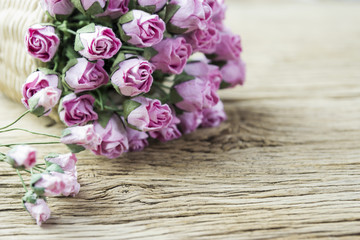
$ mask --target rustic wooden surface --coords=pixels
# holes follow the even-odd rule
[[[228,25],[237,32],[242,34],[245,50],[244,57],[248,64],[248,81],[246,86],[223,92],[229,120],[216,129],[201,130],[174,142],[153,145],[143,152],[128,154],[119,159],[109,160],[95,157],[88,153],[80,154],[78,167],[81,186],[81,193],[75,198],[53,198],[49,200],[52,211],[52,219],[40,229],[21,207],[20,201],[23,191],[15,174],[6,164],[0,164],[0,239],[111,239],[259,239],[338,238],[351,239],[360,238],[360,16],[360,1],[264,1],[228,1],[229,7]],[[0,96],[0,123],[3,125],[24,111],[23,107]],[[61,126],[45,127],[52,121],[28,116],[18,126],[59,134]],[[40,140],[30,135],[16,133],[1,135],[1,143]],[[67,152],[64,147],[38,147],[42,155],[50,151]]]

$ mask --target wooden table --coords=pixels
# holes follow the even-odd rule
[[[5,164],[0,164],[0,239],[111,239],[262,239],[279,238],[286,239],[309,238],[360,238],[360,1],[264,1],[228,1],[229,9],[227,24],[243,36],[244,57],[248,65],[248,81],[245,87],[222,91],[229,120],[216,129],[200,130],[177,141],[153,145],[143,152],[128,154],[119,159],[111,160],[95,157],[89,153],[79,154],[78,172],[82,189],[77,198],[50,198],[49,203],[52,210],[52,219],[40,229],[22,207],[20,200],[23,193],[16,174]],[[22,106],[12,102],[1,96],[0,123],[4,125],[24,111]],[[59,134],[62,126],[45,127],[52,121],[29,116],[17,126]],[[0,142],[24,142],[37,139],[25,133],[1,134]],[[40,155],[55,151],[66,153],[65,147],[39,147]]]

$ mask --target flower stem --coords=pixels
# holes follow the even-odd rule
[[[31,111],[29,110],[28,110],[25,112],[13,122],[4,127],[1,127],[0,130],[6,129],[7,128],[15,124],[16,123],[27,114]]]
[[[61,139],[60,138],[59,136],[43,133],[36,132],[20,128],[13,128],[11,129],[1,130],[0,133],[8,132],[13,131],[22,131],[30,133],[36,135],[46,136],[49,137]]]
[[[108,106],[104,106],[104,109],[111,111],[117,112],[121,112],[124,110],[116,108],[115,108]]]
[[[31,142],[29,143],[22,143],[6,144],[0,144],[0,147],[9,147],[19,145],[46,145],[55,144],[59,144],[62,142]]]
[[[21,181],[22,185],[26,192],[28,191],[23,179],[18,169],[16,171]]]
[[[123,46],[122,45],[121,50],[128,50],[139,51],[143,52],[144,50],[145,49],[136,47],[128,46]]]
[[[74,31],[70,29],[66,29],[65,31],[74,35],[78,34]]]

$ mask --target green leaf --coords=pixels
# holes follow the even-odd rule
[[[156,9],[156,5],[152,5],[144,6],[137,5],[136,8],[137,9],[141,10],[145,12],[149,12],[148,13],[152,14],[154,13]]]
[[[166,6],[165,23],[168,23],[170,20],[181,7],[181,6],[174,4],[169,4]]]
[[[83,146],[78,145],[74,144],[67,144],[67,146],[72,153],[78,153],[83,151],[86,150]]]
[[[69,59],[75,59],[80,57],[80,56],[74,49],[74,48],[69,45],[67,45],[65,51],[65,56]]]
[[[158,54],[158,50],[157,52],[154,48],[151,47],[146,48],[144,50],[143,57],[147,60],[149,61],[150,59]]]
[[[95,2],[86,12],[86,15],[94,16],[96,15],[104,12],[104,10],[101,6],[99,2]]]
[[[102,111],[98,113],[99,118],[98,119],[98,123],[105,129],[109,121],[113,115],[113,112],[111,111]]]
[[[140,106],[141,106],[141,103],[131,100],[126,100],[123,105],[124,109],[124,118],[127,119],[130,113],[134,110]]]
[[[51,172],[53,172],[64,173],[63,169],[57,164],[53,163],[47,167],[46,170],[46,171]]]
[[[126,59],[125,54],[124,52],[119,52],[117,55],[111,68],[111,72],[114,72],[120,67],[118,66],[120,62],[124,61]]]
[[[80,34],[83,33],[91,33],[95,32],[95,24],[93,23],[91,23],[78,30],[75,38],[74,50],[76,51],[80,51],[84,49],[84,47],[80,39]]]
[[[32,191],[27,191],[29,192],[26,192],[22,199],[23,203],[27,203],[25,202],[35,204],[37,199],[37,195]]]
[[[68,128],[67,128],[63,130],[61,136],[61,138],[71,135],[71,130]]]
[[[31,189],[32,187],[33,192],[40,196],[44,194],[45,189],[43,188],[41,188],[35,187],[35,184],[42,178],[42,174],[33,174],[31,177],[30,183]]]
[[[119,18],[118,22],[118,26],[120,23],[120,25],[130,22],[134,19],[133,13],[134,12],[130,11],[128,12]]]
[[[171,33],[181,35],[179,34],[184,34],[187,30],[188,29],[184,29],[176,26],[169,22],[167,24],[167,31]]]
[[[67,71],[78,63],[78,60],[75,58],[73,58],[69,60],[66,65],[63,69],[63,73],[64,75]]]
[[[177,85],[181,83],[189,81],[195,79],[195,77],[186,73],[187,72],[184,72],[180,74],[175,77],[174,80],[175,84],[173,85]]]
[[[170,91],[170,103],[175,104],[179,102],[183,101],[183,99],[179,94],[175,88],[172,88]]]
[[[164,20],[165,23],[166,15],[166,9],[168,8],[164,7],[164,8],[156,14],[159,16],[162,20]]]

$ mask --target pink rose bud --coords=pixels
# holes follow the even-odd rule
[[[45,74],[44,72],[40,71],[36,71],[29,75],[29,76],[26,80],[26,81],[22,86],[22,93],[23,97],[21,100],[25,107],[29,109],[29,105],[28,100],[33,96],[39,91],[47,87],[57,87],[59,84],[59,79],[58,75],[54,74]]]
[[[184,70],[189,75],[197,77],[209,82],[213,85],[214,89],[214,90],[218,90],[220,86],[222,79],[222,75],[220,70],[218,66],[210,64],[207,63],[203,61],[198,61],[200,62],[192,62],[187,64]]]
[[[90,124],[87,125],[83,126],[81,126],[71,127],[64,130],[62,134],[61,141],[64,144],[68,145],[68,146],[74,153],[79,152],[85,149],[89,149],[92,150],[97,149],[99,145],[100,145],[102,140],[100,136],[100,135],[95,132],[94,125]]]
[[[178,128],[177,129],[177,124],[179,124],[181,120],[174,115],[173,116],[172,120],[169,125],[170,126],[161,129],[157,131],[153,131],[149,132],[150,137],[157,139],[162,142],[165,142],[180,138],[182,135]]]
[[[76,93],[93,90],[109,82],[109,77],[107,73],[104,69],[104,60],[99,60],[96,62],[90,62],[83,58],[77,58],[79,59],[74,59],[69,62],[65,69],[65,73],[64,80],[67,86],[71,89]]]
[[[212,11],[212,21],[217,25],[221,25],[223,20],[225,19],[226,5],[225,7],[224,0],[205,0],[206,3],[211,7]]]
[[[169,4],[167,7],[167,12],[166,14],[170,21],[168,26],[168,30],[172,33],[178,34],[187,33],[198,29],[203,30],[206,28],[207,22],[211,20],[212,16],[212,11],[210,6],[203,0],[170,0]]]
[[[49,196],[60,196],[65,188],[65,182],[63,177],[64,173],[53,172],[49,174],[36,174],[32,175],[31,184],[32,188],[38,195]]]
[[[147,133],[139,131],[133,129],[128,127],[127,129],[126,127],[128,142],[129,140],[129,151],[133,151],[132,152],[136,151],[140,151],[147,147],[149,143],[148,143],[147,139],[148,137]]]
[[[127,42],[138,47],[150,47],[160,42],[163,38],[163,34],[166,28],[164,21],[157,15],[150,15],[150,14],[140,10],[133,10],[128,13],[119,19],[119,27],[122,39]]]
[[[36,162],[36,150],[33,148],[29,146],[25,145],[18,145],[13,148],[8,152],[6,161],[15,168],[22,168],[29,169],[35,166]]]
[[[25,42],[28,53],[33,57],[38,59],[44,62],[49,62],[53,58],[56,53],[60,43],[60,39],[55,33],[55,28],[51,26],[42,25],[38,24],[35,24],[28,29],[25,36]]]
[[[196,130],[200,125],[202,123],[203,117],[202,113],[200,111],[196,111],[194,112],[185,112],[179,116],[180,122],[181,120],[180,127],[180,128],[184,134],[188,134]]]
[[[234,60],[228,61],[226,65],[222,67],[221,71],[223,78],[224,84],[221,86],[228,87],[234,87],[239,84],[239,85],[243,85],[245,81],[246,75],[246,66],[242,59],[236,59],[238,60]]]
[[[129,11],[128,5],[130,0],[109,0],[107,7],[104,13],[102,13],[95,16],[100,17],[105,17],[107,16],[111,18],[112,19],[116,19],[123,15]]]
[[[168,0],[137,0],[137,2],[141,7],[148,8],[152,8],[151,11],[152,12],[157,12],[163,8],[166,5],[167,1]]]
[[[204,109],[202,113],[203,114],[203,118],[201,126],[204,127],[215,127],[219,126],[222,122],[226,120],[227,118],[226,114],[224,110],[224,106],[222,102],[220,101],[219,100],[218,104],[213,107],[208,109]]]
[[[105,128],[98,122],[94,123],[95,130],[102,140],[96,149],[91,150],[97,155],[105,156],[110,159],[117,158],[125,152],[127,152],[129,148],[128,140],[126,131],[123,124],[121,120],[118,116],[114,115],[110,119]]]
[[[241,40],[240,36],[234,34],[229,31],[225,31],[220,34],[221,36],[221,42],[216,46],[216,50],[214,53],[216,57],[214,58],[217,60],[235,60],[239,58],[242,51]]]
[[[62,175],[63,180],[65,184],[65,186],[62,192],[62,195],[65,196],[70,196],[74,197],[79,193],[80,189],[80,185],[77,180],[77,177],[70,173],[66,172],[63,174],[60,173],[60,175]]]
[[[166,104],[162,104],[159,100],[155,99],[151,99],[143,97],[136,97],[124,103],[124,114],[125,118],[130,125],[141,131],[156,131],[168,127],[172,119],[171,108]]]
[[[93,107],[95,100],[93,96],[88,94],[76,96],[73,92],[72,94],[67,95],[61,100],[59,110],[59,116],[61,120],[68,126],[79,125],[84,125],[87,123],[98,119],[98,114],[94,111]]]
[[[192,53],[192,49],[191,45],[187,43],[183,37],[179,37],[175,38],[168,38],[162,41],[158,44],[152,47],[159,53],[150,59],[151,63],[155,65],[156,69],[160,70],[165,73],[174,74],[180,74],[183,70],[185,66],[187,61]]]
[[[221,39],[220,34],[215,25],[213,22],[209,22],[204,30],[198,29],[188,34],[186,38],[193,48],[194,52],[196,52],[196,51],[208,54],[214,53],[218,44],[220,43]]]
[[[47,204],[44,199],[37,199],[35,204],[27,202],[24,203],[25,208],[36,221],[39,226],[50,218],[51,211],[50,210]]]
[[[55,87],[51,87],[51,86],[40,90],[33,96],[28,100],[30,113],[31,112],[37,116],[41,116],[45,115],[46,116],[51,112],[52,108],[56,106],[60,99],[62,91]]]
[[[130,59],[120,62],[117,70],[112,74],[111,81],[117,91],[123,95],[132,97],[138,95],[142,93],[146,93],[150,91],[153,81],[153,75],[152,77],[153,70],[153,66],[147,61],[143,59],[133,58],[135,59]]]
[[[69,153],[67,154],[52,154],[45,157],[45,161],[48,163],[56,164],[60,166],[63,170],[63,171],[72,172],[76,171],[76,167],[77,159],[75,154],[73,153]]]
[[[74,6],[71,2],[70,0],[41,0],[41,5],[45,12],[46,10],[50,15],[54,17],[57,15],[69,15],[73,12],[74,8]]]
[[[80,52],[79,53],[86,58],[91,61],[102,59],[110,59],[118,52],[122,45],[121,41],[117,38],[115,34],[111,28],[101,26],[93,24],[90,24],[77,31],[77,36],[75,42],[75,50]]]

